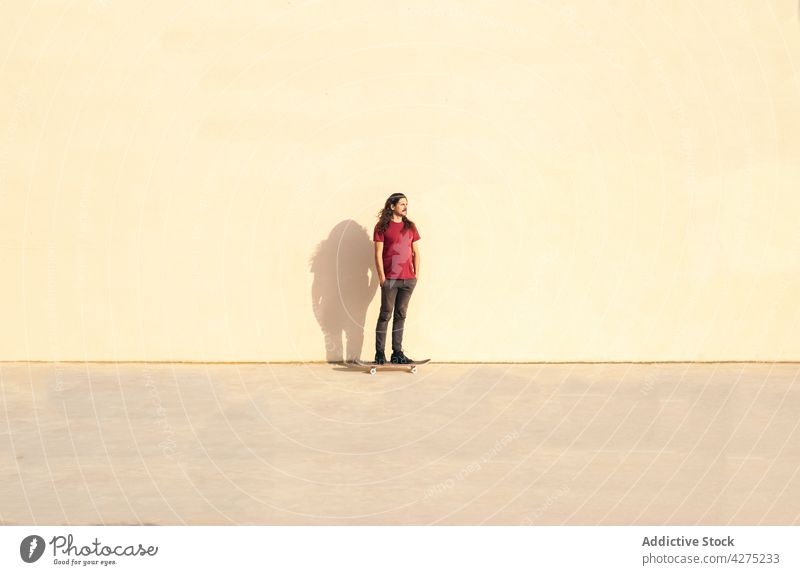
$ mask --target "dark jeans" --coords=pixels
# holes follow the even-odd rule
[[[403,351],[402,344],[404,325],[407,310],[410,299],[417,282],[416,278],[409,279],[386,279],[381,289],[381,307],[376,329],[376,351],[384,352],[389,321],[393,316],[392,333],[392,351],[397,352]]]

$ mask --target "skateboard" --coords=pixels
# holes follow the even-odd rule
[[[430,362],[430,358],[425,360],[415,361],[414,363],[402,364],[388,362],[384,364],[376,364],[373,362],[363,362],[360,360],[355,360],[354,363],[359,366],[369,368],[370,375],[375,375],[379,369],[389,369],[408,368],[412,374],[417,372],[417,366],[426,364]]]

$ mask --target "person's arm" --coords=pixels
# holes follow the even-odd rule
[[[420,255],[419,242],[412,242],[413,258],[413,262],[415,273],[415,277],[419,280],[420,270]]]
[[[383,264],[383,259],[382,255],[384,242],[375,242],[375,262],[377,270],[379,282],[379,285],[382,287],[386,279]]]

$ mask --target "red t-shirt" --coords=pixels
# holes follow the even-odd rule
[[[376,224],[373,237],[373,242],[384,242],[382,255],[385,275],[387,279],[409,279],[417,277],[413,266],[413,258],[412,243],[421,239],[415,225],[411,230],[404,230],[404,222],[398,222],[390,221],[385,232],[379,232]]]

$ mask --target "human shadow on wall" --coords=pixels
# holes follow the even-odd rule
[[[314,276],[311,291],[313,311],[323,333],[325,345],[326,361],[333,363],[359,359],[363,345],[367,310],[379,286],[377,275],[373,268],[374,250],[372,241],[365,228],[353,220],[344,220],[334,227],[327,238],[318,245],[310,260],[310,268]]]

